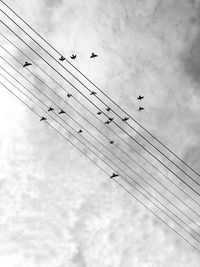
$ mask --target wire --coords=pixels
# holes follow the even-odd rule
[[[134,198],[147,209],[158,218],[166,225],[170,228],[177,234],[186,242],[197,251],[200,252],[200,250],[189,241],[182,235],[171,226],[163,219],[153,211],[145,204],[138,198],[134,195],[128,190],[120,183],[117,180],[113,179],[113,181],[119,185],[122,188],[130,195]],[[107,175],[109,176],[109,174],[93,160],[84,153],[79,147],[75,145],[59,131],[49,123],[46,121],[45,121],[48,125],[49,126],[53,129],[67,141],[69,142],[76,148],[85,156],[91,161]],[[39,117],[40,117],[40,115],[26,103],[9,89],[8,88],[7,86],[0,82],[5,88],[19,100],[25,105]],[[177,222],[172,219],[174,222],[178,224]],[[164,211],[162,212],[166,214]],[[186,230],[184,229],[184,231],[188,231]],[[169,215],[166,216],[170,217]],[[145,197],[148,199],[146,196]]]
[[[186,206],[190,209],[199,217],[199,214],[198,214],[190,207],[186,204],[179,198],[170,190],[168,190],[166,186],[165,186],[160,182],[144,168],[134,160],[132,161],[139,166],[148,174],[155,180],[163,187],[173,195]],[[43,95],[55,105],[60,108],[57,104],[45,94],[36,86],[27,79],[9,63],[3,58],[1,57],[5,62],[9,65],[25,79],[33,86]],[[127,167],[131,170],[133,171],[133,169],[126,164],[117,157],[109,150],[100,142],[91,134],[89,133],[92,137],[96,139],[100,144],[110,152]],[[10,75],[13,79],[19,83],[13,76],[8,73],[5,69],[1,67],[6,73]],[[75,122],[75,120],[70,116],[66,114],[68,116]],[[21,62],[20,62],[14,57],[17,61],[21,66]],[[7,53],[8,51],[6,50],[2,47]],[[21,85],[26,89],[21,83],[19,84]],[[82,127],[82,125],[78,124],[78,125]],[[88,132],[85,128],[83,129]],[[47,86],[43,81],[42,82]],[[145,183],[149,184],[151,186],[148,182]],[[83,116],[80,117],[84,118]],[[193,222],[195,223],[194,220]],[[36,75],[35,77],[37,77]]]
[[[1,21],[8,29],[24,43],[35,53],[55,71],[64,79],[74,88],[82,95],[94,106],[98,109],[101,110],[79,90],[70,82],[61,74],[53,67],[41,56],[32,48],[20,37],[8,26],[2,21]],[[116,125],[123,131],[133,140],[146,151],[154,158],[160,163],[169,171],[172,173],[180,180],[186,185],[194,192],[199,196],[200,196],[200,194],[186,182],[182,179],[174,172],[167,166],[155,156],[147,149],[136,140],[130,135],[123,130],[119,125],[114,122],[112,122]],[[186,173],[187,176],[193,180],[196,184],[200,185],[197,181],[194,180],[191,176]],[[101,112],[108,117],[103,111]],[[18,27],[24,31],[19,25]],[[11,17],[10,19],[12,20]],[[16,24],[15,21],[14,23]],[[29,36],[27,33],[26,34]]]
[[[2,10],[0,10],[3,14],[7,17],[28,36],[53,59],[69,73],[74,78],[90,92],[92,91],[83,83],[73,74],[58,61],[44,48],[33,38],[21,27],[13,20]],[[200,186],[200,183],[199,183],[181,168],[173,161],[168,157],[141,134],[133,127],[126,122],[127,125],[139,135],[148,143],[155,149],[163,156],[167,159],[175,166],[186,175],[194,182],[198,185]],[[26,43],[27,46],[32,50],[41,58],[52,68],[76,90],[90,102],[91,102],[89,99],[74,86],[61,74],[53,67],[43,58]],[[153,157],[157,160],[163,165],[161,161],[159,161],[157,157],[156,157],[147,149],[136,140],[121,127],[117,124],[118,123],[112,122],[118,127],[125,133],[135,142],[140,146]],[[95,95],[96,98],[106,106],[108,106],[105,102]],[[121,119],[123,119],[115,112],[112,108],[113,113],[116,115]],[[164,165],[166,168],[174,174],[170,168],[169,168],[165,165]],[[107,114],[102,111],[106,117],[110,118]],[[13,32],[16,36],[20,39],[18,35]],[[7,26],[1,21],[3,24],[11,30],[8,26]],[[96,106],[93,102],[92,104],[96,107]]]
[[[135,174],[152,188],[163,198],[169,202],[169,203],[186,217],[193,222],[196,226],[200,228],[200,226],[193,220],[181,210],[177,207],[169,200],[160,193],[155,187],[151,186],[151,184],[147,182],[136,172],[117,157],[124,165],[134,172],[134,174]],[[47,108],[49,107],[29,90],[19,82],[17,81],[20,85],[40,102]],[[1,76],[13,86],[23,94],[27,97],[27,95],[25,94],[15,85],[3,75],[0,72],[0,76]],[[55,113],[56,112],[52,112],[58,117],[66,124],[75,131],[73,127],[72,127]],[[187,224],[177,216],[173,213],[171,213],[175,216],[180,220],[187,226]],[[110,161],[111,160],[110,159],[97,149],[98,152],[102,154],[106,158]],[[200,235],[189,226],[188,227],[196,234],[200,236]],[[96,149],[88,140],[84,138],[84,140],[94,147]],[[126,176],[127,174],[119,168]],[[110,150],[108,151],[111,152],[112,155],[116,157]],[[129,175],[128,177],[135,182]],[[113,163],[113,161],[111,161],[116,167],[117,167],[116,164]],[[163,206],[164,206],[161,202],[159,203]],[[147,192],[143,187],[142,186],[143,190],[144,190]],[[155,198],[158,202],[157,198],[154,197],[154,200]],[[100,141],[99,143],[102,145],[103,145]],[[64,126],[59,123],[62,127]],[[4,69],[1,66],[0,67],[0,68]],[[138,185],[141,187],[139,183]],[[169,209],[167,210],[171,212]],[[79,125],[79,126],[83,127],[80,125]],[[152,177],[154,178],[153,175]],[[176,198],[175,194],[174,195]],[[153,197],[152,194],[151,196]]]
[[[77,71],[88,81],[105,96],[122,111],[128,116],[138,125],[152,137],[166,149],[171,153],[197,175],[200,176],[200,174],[198,173],[190,166],[178,156],[171,150],[161,141],[156,137],[152,134],[136,120],[133,118],[122,108],[115,102],[104,92],[93,82],[76,67],[68,60],[65,57],[66,62],[69,64]],[[22,21],[38,36],[47,44],[59,55],[61,56],[62,54],[55,48],[46,40],[23,19],[11,8],[5,3],[1,0],[2,3],[11,11]]]

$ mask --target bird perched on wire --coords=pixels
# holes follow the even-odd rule
[[[67,95],[68,99],[69,98],[73,95],[69,93]]]
[[[27,62],[25,62],[23,66],[23,67],[27,67],[33,65],[31,63]]]
[[[83,132],[83,130],[79,129],[78,134],[79,132],[79,134]]]
[[[98,93],[93,91],[92,91],[91,90],[90,95],[96,95]]]
[[[114,141],[112,140],[108,143],[113,144],[114,144]]]
[[[65,57],[61,55],[62,56],[58,59],[61,61],[64,61],[66,58]]]
[[[53,109],[55,108],[49,107],[48,112],[55,110]]]
[[[111,109],[110,107],[107,107],[106,110],[107,111],[109,112]]]
[[[104,122],[104,124],[110,124],[112,122],[110,120],[106,120],[108,121]]]
[[[102,113],[103,112],[99,111],[98,110],[97,115],[101,115]]]
[[[119,176],[118,174],[114,173],[110,176],[110,179],[112,179]]]
[[[40,121],[44,121],[48,119],[44,117],[41,117]]]
[[[67,113],[65,111],[61,109],[61,111],[57,114],[62,114]]]
[[[109,120],[111,123],[114,119],[115,118],[109,118]]]
[[[129,119],[130,118],[126,117],[121,120],[124,122],[125,122],[129,120]]]

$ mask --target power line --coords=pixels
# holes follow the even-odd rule
[[[181,213],[198,227],[200,228],[200,226],[192,219],[187,215],[179,208],[175,206],[172,202],[160,193],[157,189],[144,179],[136,172],[121,160],[114,154],[108,148],[107,150],[127,167],[143,181],[156,191],[160,196],[166,200],[175,208]],[[49,107],[41,100],[36,96],[26,87],[20,82],[7,72],[4,68],[0,66],[1,70],[2,69],[8,74],[27,91],[40,102],[47,108]],[[23,94],[27,97],[27,95],[25,94],[15,85],[3,75],[0,72],[0,76],[1,76],[8,82]],[[66,121],[61,118],[54,112],[53,112],[58,118],[75,131],[74,128],[69,125]],[[177,197],[174,193],[169,190],[158,181],[160,185],[162,185],[166,190],[170,192],[177,198]],[[103,154],[103,153],[98,150],[101,154],[109,160],[110,160],[110,159]],[[200,236],[200,234],[199,234],[190,227],[189,226],[190,229]],[[185,224],[182,220],[173,213],[174,217],[175,216]],[[101,142],[97,140],[104,148],[106,147]],[[152,175],[147,172],[148,174],[152,176],[151,177],[157,181]],[[78,124],[83,130],[83,126],[77,123]],[[127,174],[119,168],[126,176]],[[129,175],[128,177],[135,182]],[[85,140],[91,144],[88,140],[84,138]],[[117,168],[116,164],[113,163],[112,160],[111,161]],[[182,200],[181,203],[185,205],[185,204]],[[54,103],[56,105],[53,100],[51,100],[53,104]],[[97,149],[96,148],[92,145],[95,149]],[[88,133],[91,135],[93,134]],[[69,115],[67,114],[66,114],[67,116]],[[138,184],[139,186],[141,185],[139,184]],[[155,198],[156,200],[158,199],[156,198]],[[171,212],[169,209],[168,210]]]
[[[31,47],[20,37],[8,26],[2,21],[1,21],[4,26],[5,26],[16,36],[24,43],[36,54],[48,65],[65,80],[83,96],[94,106],[99,110],[101,110],[89,99],[79,90],[70,82],[61,74],[52,66],[41,56]],[[194,192],[199,196],[200,196],[200,194],[191,186],[181,178],[173,171],[160,160],[155,156],[147,149],[136,140],[130,135],[126,132],[124,130],[124,129],[114,122],[112,122],[116,125],[132,139],[133,140],[146,151],[162,165],[169,171],[173,174],[186,185]],[[189,175],[183,171],[185,174],[197,184],[200,185],[200,184]],[[17,26],[29,36],[20,26]],[[102,111],[103,114],[109,118],[106,114]],[[9,19],[10,19],[13,21],[10,17]],[[15,21],[14,23],[16,24]],[[30,38],[32,38],[31,36]]]
[[[166,186],[165,186],[157,179],[144,168],[137,162],[131,158],[129,156],[129,160],[130,159],[141,168],[149,175],[155,180],[163,187],[173,195],[186,206],[190,209],[199,217],[200,217],[198,213],[196,212],[190,207],[185,203],[177,196],[170,190],[168,190]],[[60,108],[55,102],[43,93],[40,89],[27,79],[15,68],[3,58],[0,56],[3,60],[15,70],[21,76],[33,86],[43,95],[55,105],[59,108]],[[20,62],[5,49],[2,47],[6,52],[8,52],[21,66],[21,62]],[[16,82],[16,79],[3,68],[1,67],[6,73],[8,73]],[[125,164],[128,168],[132,170],[132,168],[126,164]],[[65,115],[69,116],[74,122],[74,119],[70,116],[67,114]],[[123,164],[125,163],[118,158],[120,157],[116,157],[121,161]],[[84,119],[86,118],[84,116],[80,116]],[[46,83],[44,83],[41,79],[41,83],[42,81],[47,87]],[[102,144],[102,143],[100,144],[104,146],[104,148],[108,149]],[[80,126],[82,127],[83,126],[79,124],[79,126]],[[80,115],[81,115],[79,112],[77,113]],[[86,131],[87,131],[85,128],[83,129]],[[96,128],[98,130],[95,126],[92,127]],[[33,74],[32,72],[28,70],[30,72]],[[90,135],[91,135],[94,137],[91,133]],[[125,152],[121,150],[123,153]],[[36,78],[38,77],[36,76],[35,76]],[[20,82],[18,81],[17,81],[18,83]],[[20,84],[23,86],[21,83]],[[67,104],[70,106],[68,103]],[[75,111],[77,112],[76,109]],[[111,152],[110,149],[109,151]],[[171,181],[170,179],[169,181]]]
[[[92,91],[83,83],[72,73],[66,68],[53,56],[42,46],[33,38],[21,27],[13,20],[2,10],[0,11],[6,16],[30,38],[41,48],[53,59],[69,73],[74,78],[90,92]],[[167,159],[175,166],[187,176],[194,182],[198,185],[200,186],[200,184],[193,178],[181,168],[161,151],[155,146],[132,126],[126,122],[126,124],[140,136],[163,156]],[[114,121],[114,124],[118,127],[140,146],[148,152],[151,156],[155,158],[152,153],[138,142],[129,134],[122,128],[116,123]],[[99,88],[95,86],[102,93],[117,106],[120,107],[111,99]],[[95,95],[96,98],[106,106],[108,106],[104,101],[97,96]],[[199,174],[190,167],[182,160],[181,160],[184,164],[190,168],[193,172],[200,176]],[[166,148],[167,148],[166,146],[151,134],[151,136]],[[90,100],[76,88],[73,86],[75,90],[78,90],[78,92],[82,94],[89,102]],[[115,112],[112,108],[113,113],[119,117],[121,120],[122,118]],[[169,149],[167,150],[173,153],[179,160],[180,158],[174,153]],[[61,77],[67,81],[64,76],[57,72]],[[140,125],[144,130],[150,134],[150,132]],[[39,56],[33,49],[32,50]],[[44,59],[43,60],[50,66]],[[131,117],[135,122],[137,121],[135,120]],[[54,70],[56,69],[51,66]],[[108,117],[105,113],[103,114]],[[84,76],[80,71],[79,72]],[[120,108],[122,111],[124,110]],[[72,64],[71,65],[75,68]],[[170,171],[169,167],[168,170]],[[70,85],[69,81],[68,82]],[[127,113],[126,114],[129,116]]]
[[[186,242],[191,246],[197,251],[200,252],[200,250],[176,230],[171,226],[163,219],[153,211],[145,204],[138,198],[134,195],[128,190],[120,183],[117,180],[113,179],[114,183],[115,182],[121,187],[130,195],[134,198],[141,204],[158,218],[166,225],[170,228],[177,234]],[[107,175],[109,176],[109,174],[100,166],[93,160],[84,153],[79,147],[75,145],[59,131],[49,123],[50,122],[45,121],[46,123],[67,141],[69,142],[75,147],[91,161],[100,169]],[[37,112],[26,103],[19,97],[15,94],[6,86],[2,83],[0,82],[4,87],[20,101],[25,105],[39,117],[41,117]],[[171,219],[177,224],[178,224],[175,220]],[[170,216],[168,215],[163,211],[169,218]],[[184,231],[188,232],[188,231],[184,229]],[[147,199],[149,198],[145,196]],[[151,200],[149,201],[153,203]],[[182,228],[181,224],[180,227]],[[189,235],[191,235],[190,232]],[[133,184],[132,186],[134,187]],[[158,208],[160,209],[159,206]],[[156,205],[155,203],[154,205]]]

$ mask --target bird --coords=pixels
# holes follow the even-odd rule
[[[48,119],[44,117],[41,117],[40,121],[44,121]]]
[[[105,124],[110,124],[112,122],[108,120],[105,122],[103,123]]]
[[[98,55],[93,53],[92,53],[90,57],[90,58],[94,58],[99,56]]]
[[[139,107],[138,111],[144,110],[144,108],[143,107]]]
[[[124,121],[124,122],[130,119],[127,117],[123,118],[122,121]]]
[[[97,93],[98,92],[91,91],[90,95],[96,95]]]
[[[76,59],[77,55],[72,54],[70,57],[72,59]]]
[[[119,176],[118,174],[114,173],[110,176],[110,179],[112,179]]]
[[[48,112],[55,110],[53,109],[55,108],[49,107]]]
[[[113,144],[114,144],[114,141],[113,140],[108,143]]]
[[[65,57],[61,55],[62,56],[58,59],[61,61],[64,61],[65,59]]]
[[[145,97],[140,95],[139,95],[137,99],[140,100],[141,100]]]
[[[111,123],[114,119],[115,118],[109,118],[109,120]]]
[[[33,65],[31,63],[27,62],[25,62],[23,66],[23,67],[27,67]]]
[[[103,112],[99,111],[98,110],[97,115],[101,115],[102,113]]]
[[[110,107],[107,107],[106,110],[107,111],[109,112],[111,109]]]
[[[81,129],[78,131],[79,134],[83,132]]]
[[[65,111],[61,109],[61,111],[57,114],[62,114],[67,113]]]
[[[69,93],[67,95],[68,99],[69,98],[73,95]]]

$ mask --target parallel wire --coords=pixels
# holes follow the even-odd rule
[[[126,154],[129,158],[130,159],[147,173],[163,187],[167,190],[186,206],[191,210],[199,217],[200,217],[200,215],[185,203],[177,196],[170,190],[165,186],[157,179],[144,168],[136,161],[127,155],[124,151],[119,148],[120,150],[121,151]],[[31,82],[15,68],[6,60],[2,57],[0,56],[6,63],[10,66],[21,76],[42,94],[55,105],[60,108],[57,104],[45,94],[36,86]],[[78,112],[69,104],[60,97],[64,102],[68,105],[84,119],[92,125],[95,129],[99,131],[99,129],[98,129],[83,116]],[[20,61],[4,48],[0,45],[0,47],[10,55],[21,65],[23,64]],[[29,70],[28,71],[38,79],[53,92],[54,92],[50,87],[35,75]],[[125,164],[129,169],[133,169],[131,167],[126,164]],[[72,117],[68,115],[73,121],[75,120],[71,118]],[[167,177],[170,182],[172,182],[168,177]],[[102,143],[101,144],[107,149]],[[3,70],[6,72],[7,72],[5,69]],[[118,157],[117,158],[122,162]],[[194,199],[190,197],[191,196],[188,196],[192,199]],[[80,124],[78,125],[82,127]],[[84,130],[88,131],[84,128]],[[181,188],[177,186],[179,189]],[[16,79],[13,77],[12,77],[12,78]],[[110,139],[108,138],[107,138],[108,140]],[[3,69],[2,66],[1,68]],[[58,96],[57,93],[56,95]],[[197,201],[196,203],[198,204]]]
[[[187,215],[180,209],[174,205],[171,201],[161,194],[157,189],[144,179],[135,171],[127,165],[127,164],[120,160],[120,158],[116,156],[108,149],[107,150],[127,167],[143,181],[156,191],[160,196],[166,200],[175,208],[180,212],[187,218],[192,222],[199,228],[200,228],[200,226],[192,219]],[[49,107],[41,100],[36,96],[26,87],[18,81],[17,81],[12,75],[8,74],[14,79],[27,91],[40,102],[47,108]],[[194,230],[194,229],[189,226],[181,219],[173,213],[167,208],[165,207],[169,211],[182,222],[188,227],[196,234],[199,236],[200,236],[200,234]],[[13,86],[23,94],[27,97],[27,95],[25,94],[15,85],[8,79],[3,75],[0,72],[0,76],[1,76]],[[72,127],[64,120],[57,115],[57,113],[53,112],[58,118],[75,131],[76,130]],[[97,149],[97,151],[110,161],[117,167],[117,165],[113,163],[113,161],[102,153],[102,152]],[[137,184],[147,192],[155,199],[158,201],[157,198],[154,197],[147,191],[138,183],[135,184]],[[90,145],[96,149],[85,137],[84,140],[90,144]],[[132,180],[135,182],[134,180],[123,171],[119,168],[120,170]],[[7,74],[8,73],[4,68],[0,66],[0,68],[4,70]],[[106,148],[101,142],[97,140],[100,144]],[[82,127],[83,126],[77,123],[78,125]],[[163,207],[165,206],[160,202]],[[51,99],[52,103],[54,103],[53,99],[52,101]],[[169,190],[165,187],[166,190],[168,191]],[[176,197],[177,196],[173,193],[174,196]],[[153,179],[155,178],[151,175]],[[184,205],[185,203],[181,201]],[[62,125],[61,125],[62,127],[64,126]]]
[[[163,219],[152,210],[138,198],[134,195],[119,182],[117,180],[113,179],[113,181],[119,185],[121,187],[130,195],[134,198],[147,209],[158,218],[166,225],[170,228],[186,242],[197,251],[200,253],[200,250],[194,245],[189,241],[181,234],[171,226]],[[76,148],[85,156],[92,162],[102,171],[108,176],[110,176],[106,171],[93,160],[84,153],[79,147],[75,145],[59,131],[49,123],[50,122],[45,121],[48,125],[49,126],[53,129],[67,141],[69,142]],[[8,87],[4,85],[4,84],[0,82],[4,87],[20,101],[32,111],[39,117],[41,117],[38,113],[12,91],[13,90],[8,89]],[[167,214],[163,211],[162,212],[169,217],[186,232],[188,232],[191,237],[192,235],[180,225],[173,219]],[[140,193],[152,203],[156,206],[147,196],[142,193]],[[137,191],[138,189],[131,184]],[[158,209],[163,210],[161,209],[157,206]],[[99,159],[102,161],[103,161],[101,158]],[[106,165],[108,164],[104,162]],[[195,239],[197,238],[192,237]],[[34,102],[33,99],[32,102]],[[41,106],[40,109],[42,109]],[[127,181],[128,183],[130,182],[128,181]]]
[[[63,68],[74,78],[90,92],[92,91],[82,82],[72,73],[66,68],[53,56],[42,46],[32,37],[9,16],[2,10],[0,9],[1,12],[18,27],[41,48],[56,62]],[[199,183],[181,168],[172,160],[168,157],[161,151],[155,146],[132,126],[126,122],[126,124],[140,136],[155,149],[163,156],[187,176],[195,183],[200,186],[200,183]],[[166,168],[175,175],[175,173],[168,167],[164,164],[147,149],[142,145],[134,138],[121,127],[114,121],[113,123],[125,133],[135,142],[140,146],[148,153]],[[33,49],[26,43],[27,46],[32,50],[42,59],[64,79],[76,90],[83,96],[91,103],[96,107],[98,107],[96,105],[74,86],[60,73],[51,65],[43,58]],[[101,99],[97,96],[95,95],[96,98],[107,107],[108,105]],[[122,119],[113,109],[112,111],[115,115],[121,119]],[[102,111],[103,114],[109,118],[107,114]],[[1,21],[2,23],[12,31],[10,28]],[[17,34],[13,32],[18,38],[20,37]]]
[[[66,58],[66,62],[69,64],[78,72],[88,81],[105,96],[115,105],[129,117],[146,132],[173,155],[189,168],[192,171],[199,176],[200,176],[200,174],[198,173],[190,166],[184,161],[176,154],[170,149],[161,141],[154,135],[152,134],[135,119],[132,117],[122,108],[115,102],[104,92],[93,82],[76,67]],[[44,38],[35,30],[20,16],[10,7],[3,1],[1,0],[2,3],[13,13],[23,22],[38,36],[47,44],[59,55],[61,56],[62,54],[54,47]]]
[[[0,20],[3,25],[5,26],[16,36],[24,43],[36,54],[48,65],[65,80],[83,96],[94,106],[98,109],[101,110],[89,99],[79,90],[70,82],[61,74],[52,66],[40,55],[31,47],[20,37],[8,26],[1,20]],[[133,140],[146,151],[161,164],[169,171],[172,173],[180,180],[186,185],[194,192],[199,196],[200,196],[200,193],[199,193],[191,186],[181,178],[173,171],[160,160],[155,156],[147,149],[136,140],[130,135],[121,127],[113,121],[114,124],[116,125],[124,132]],[[8,18],[12,21],[24,32],[32,39],[32,37],[28,34],[17,24],[8,16]],[[200,185],[200,184],[189,175],[183,171],[187,176],[197,184]],[[102,111],[103,114],[109,118],[107,114],[106,114]],[[58,63],[60,64],[59,61]]]

